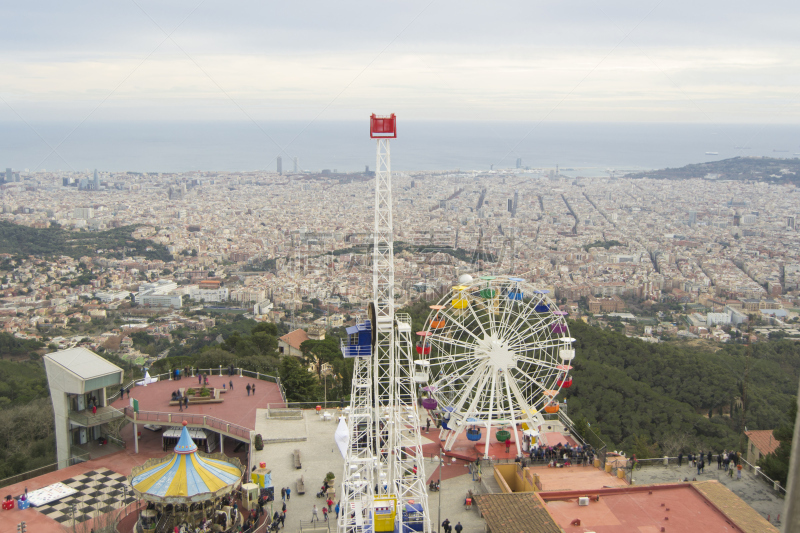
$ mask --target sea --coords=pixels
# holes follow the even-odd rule
[[[369,138],[368,119],[360,121],[239,121],[196,122],[154,121],[104,122],[0,122],[0,169],[61,171],[144,172],[235,171],[275,170],[279,156],[285,173],[293,170],[295,157],[300,171],[356,172],[375,167],[375,143]],[[725,159],[738,156],[800,157],[800,125],[640,123],[559,123],[420,121],[398,119],[398,137],[391,142],[393,171],[434,170],[482,171],[515,168],[517,164],[534,169],[558,168],[563,175],[597,177]]]

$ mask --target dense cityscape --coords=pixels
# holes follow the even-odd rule
[[[602,325],[623,321],[626,333],[653,341],[676,336],[727,341],[741,339],[742,330],[755,338],[798,334],[797,302],[800,279],[800,241],[795,225],[797,188],[758,181],[729,181],[706,175],[679,181],[615,178],[566,178],[553,169],[511,169],[492,172],[418,172],[394,174],[396,299],[400,307],[418,299],[435,300],[463,273],[487,272],[514,274],[553,292],[564,311]],[[44,336],[63,349],[86,337],[63,335],[71,322],[88,321],[134,305],[141,310],[172,315],[172,321],[147,325],[149,332],[169,337],[169,329],[191,319],[173,314],[200,303],[244,307],[259,320],[334,327],[364,315],[371,292],[371,231],[373,195],[370,174],[197,172],[177,175],[146,175],[131,173],[15,173],[9,169],[2,190],[2,220],[35,228],[60,227],[81,233],[135,225],[130,236],[164,246],[169,253],[157,260],[123,250],[77,258],[65,255],[45,259],[2,254],[2,330],[29,339]],[[116,326],[91,338],[96,347],[122,332]]]

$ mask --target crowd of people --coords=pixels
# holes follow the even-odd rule
[[[711,451],[705,452],[701,451],[697,454],[689,453],[685,456],[690,467],[697,469],[697,475],[703,474],[706,466],[712,464],[715,456],[718,467],[718,470],[724,470],[731,478],[736,471],[736,479],[741,481],[743,466],[740,452],[728,451],[724,451],[715,455]],[[678,453],[678,466],[682,466],[684,455],[683,453]]]

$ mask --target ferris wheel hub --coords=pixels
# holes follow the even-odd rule
[[[483,352],[483,357],[489,360],[497,370],[504,369],[516,366],[517,357],[515,353],[507,347],[505,343],[494,335],[484,337],[480,351]]]

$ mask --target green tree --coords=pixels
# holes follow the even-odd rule
[[[781,443],[774,452],[762,457],[757,463],[762,469],[765,474],[769,477],[780,482],[782,486],[786,487],[789,470],[792,444],[796,417],[797,413],[797,404],[796,400],[789,414],[790,418],[790,422],[781,426],[773,431],[773,437]]]
[[[288,402],[311,402],[319,400],[320,392],[319,382],[316,377],[305,369],[297,358],[290,356],[286,356],[281,360],[279,372],[286,394]]]

